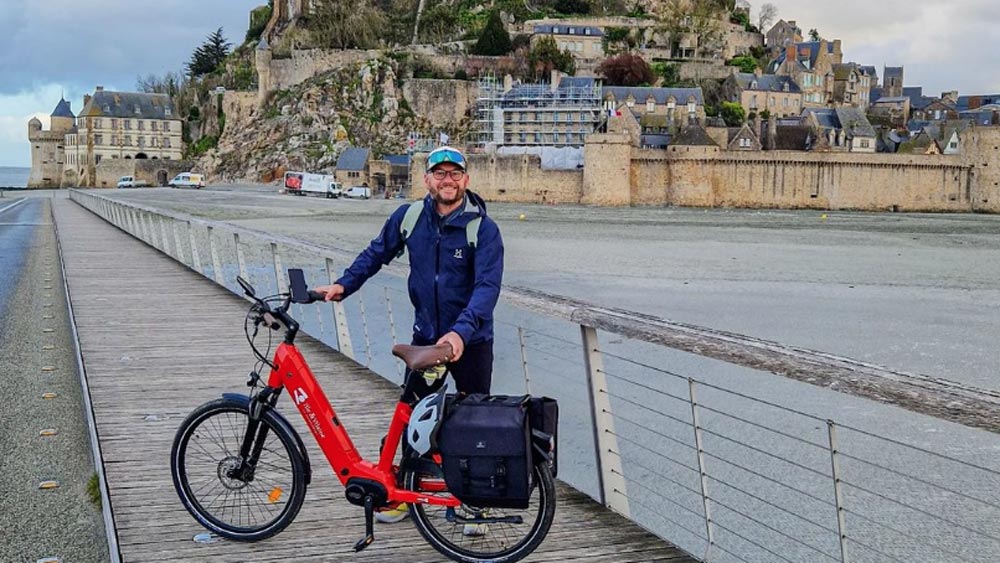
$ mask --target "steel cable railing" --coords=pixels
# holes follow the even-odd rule
[[[806,411],[781,399],[741,389],[725,378],[702,375],[695,378],[664,367],[667,349],[628,338],[602,347],[595,327],[573,321],[572,310],[553,316],[560,306],[556,301],[536,310],[513,309],[497,317],[498,337],[521,352],[497,359],[521,374],[524,386],[552,389],[563,404],[564,421],[588,419],[593,428],[594,460],[574,459],[575,464],[604,477],[594,497],[705,560],[726,557],[745,562],[782,561],[802,563],[803,549],[836,561],[894,561],[937,563],[943,559],[975,563],[1000,560],[1000,520],[982,512],[1000,508],[980,492],[988,485],[981,477],[1000,478],[999,470]],[[167,213],[75,190],[70,196],[90,210],[205,276],[233,290],[230,274],[247,272],[259,286],[280,287],[279,264],[309,267],[328,276],[334,262],[346,264],[352,254],[233,226]],[[378,369],[386,352],[371,346],[371,334],[395,335],[397,308],[392,299],[405,299],[408,294],[387,283],[356,301],[319,312],[314,326],[322,341],[329,332],[338,349]],[[914,475],[915,463],[954,464],[954,470]],[[573,484],[583,478],[568,469],[559,476]],[[685,520],[699,517],[705,526],[698,532]],[[673,520],[661,508],[664,503],[676,508]],[[964,523],[964,511],[975,514],[976,524]],[[889,541],[889,537],[905,539],[905,546]],[[585,434],[566,438],[586,443]],[[386,268],[395,277],[405,270]],[[889,448],[904,448],[905,458]],[[576,398],[585,391],[590,401]],[[831,556],[834,543],[841,551]],[[821,537],[825,547],[813,545]]]

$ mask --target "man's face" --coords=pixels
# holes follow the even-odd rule
[[[451,205],[463,199],[469,179],[468,175],[458,166],[453,163],[441,163],[425,175],[425,183],[432,198],[438,203],[444,205]],[[461,173],[461,178],[456,180],[453,176]]]

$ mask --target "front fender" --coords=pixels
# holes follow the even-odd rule
[[[294,437],[296,446],[300,455],[304,462],[305,476],[305,484],[308,486],[311,482],[311,465],[306,448],[298,432],[294,431],[294,427],[289,422],[280,412],[265,404],[263,408],[268,411],[277,419],[279,423],[284,425],[291,431],[291,435]],[[250,403],[250,396],[234,393],[223,393],[224,399],[240,403],[249,411]]]

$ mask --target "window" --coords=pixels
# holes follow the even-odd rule
[[[94,144],[97,145],[102,145],[103,143],[103,136],[98,134],[94,136]]]
[[[869,148],[869,140],[865,139],[861,139],[863,140],[860,140],[860,147],[863,148]]]
[[[646,101],[646,112],[651,113],[655,112],[655,101],[651,99]]]
[[[171,117],[172,113],[172,111],[170,107],[165,107],[164,110],[164,115],[167,117]]]
[[[102,155],[98,154],[96,155],[95,156],[95,164],[99,164],[100,163],[102,159]]]
[[[774,96],[770,96],[769,103],[770,106],[775,106],[776,104],[776,99]]]
[[[753,95],[750,100],[750,104],[749,105],[751,110],[756,110],[757,108],[757,95]]]
[[[150,127],[151,131],[157,131],[158,127],[158,125],[156,121],[151,121],[150,123]]]
[[[782,105],[783,107],[787,107],[789,105],[789,101],[787,97],[784,97],[782,101]]]
[[[124,128],[127,130],[131,130],[131,120],[127,119],[123,120],[124,124]]]
[[[112,135],[111,138],[111,145],[113,146],[118,145],[118,139],[117,135]]]
[[[170,139],[171,138],[167,137],[163,139],[163,146],[166,148],[171,148],[171,144]]]
[[[958,142],[956,141],[951,141],[949,144],[949,148],[952,149],[957,149],[958,145]]]
[[[118,127],[118,120],[116,119],[111,119],[111,128],[113,129],[117,129]]]
[[[688,102],[687,110],[688,108],[688,113],[692,115],[696,113],[696,103],[693,99]]]
[[[145,137],[143,136],[139,136],[138,139],[138,146],[141,147],[145,147]]]
[[[675,107],[676,105],[674,97],[670,97],[667,102],[667,107],[668,111],[672,111]]]
[[[109,104],[104,104],[102,108],[105,113],[110,113],[110,108]]]
[[[144,122],[141,120],[137,120],[137,129],[141,131],[144,130]]]
[[[139,105],[135,103],[134,108],[134,113],[137,115],[141,115],[141,109]]]
[[[102,126],[102,120],[100,119],[95,119],[94,122],[94,128],[96,129],[100,129]]]

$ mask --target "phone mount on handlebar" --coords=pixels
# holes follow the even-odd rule
[[[292,302],[300,304],[307,304],[313,301],[309,294],[303,271],[302,269],[294,268],[290,268],[288,271],[290,286],[291,298]]]

